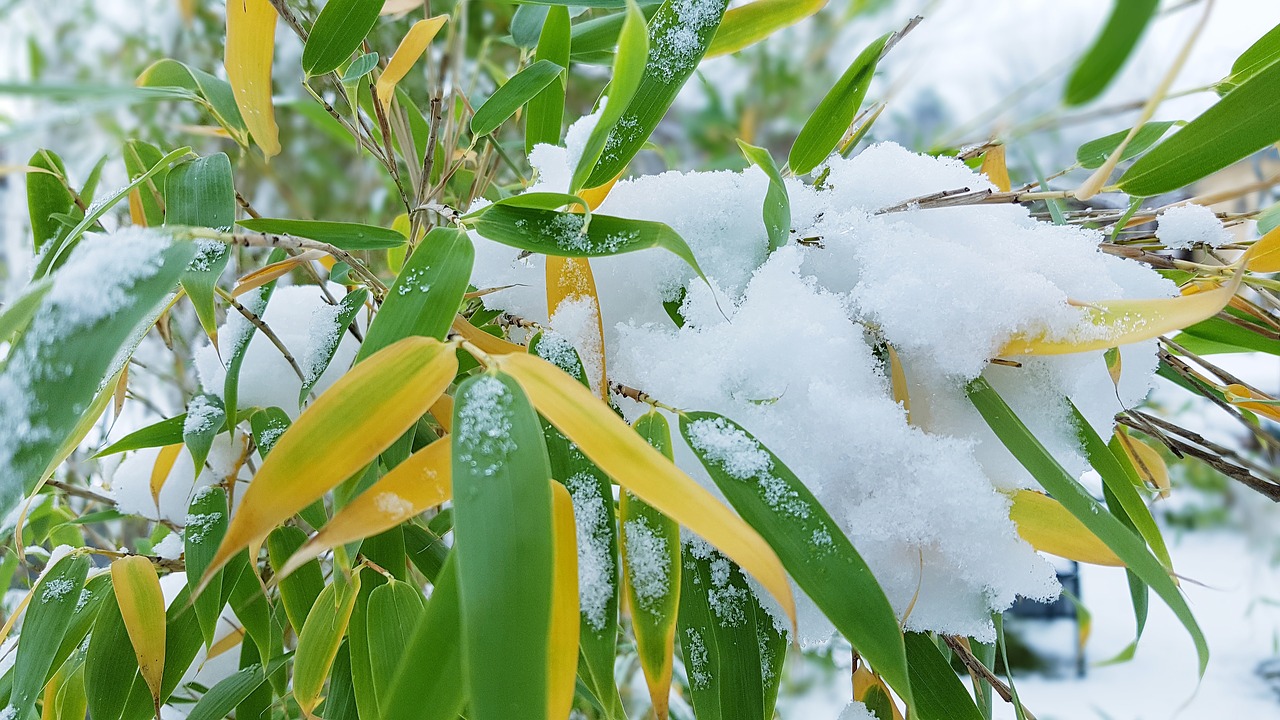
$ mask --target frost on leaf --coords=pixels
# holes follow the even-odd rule
[[[611,543],[613,516],[612,507],[600,493],[600,485],[595,477],[587,473],[577,473],[564,482],[572,498],[578,553],[578,581],[580,613],[590,627],[597,632],[604,630],[608,621],[608,606],[614,595],[616,572]]]
[[[623,533],[627,562],[629,581],[638,605],[644,610],[653,613],[660,612],[662,603],[671,593],[669,573],[670,556],[667,539],[644,517],[637,517],[626,522]]]
[[[467,464],[485,476],[494,475],[508,454],[517,448],[510,436],[512,426],[508,413],[514,399],[509,389],[498,379],[490,375],[482,375],[469,385],[464,398],[460,398],[455,430],[457,451],[455,457],[458,462]]]

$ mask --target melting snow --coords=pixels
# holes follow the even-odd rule
[[[1158,217],[1156,237],[1166,247],[1172,249],[1190,249],[1200,246],[1217,247],[1232,241],[1231,233],[1225,229],[1222,223],[1210,208],[1194,204],[1186,204],[1173,207],[1163,211]]]

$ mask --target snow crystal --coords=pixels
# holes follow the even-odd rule
[[[326,368],[331,355],[338,345],[346,329],[340,322],[341,307],[336,304],[321,303],[315,307],[310,318],[308,328],[308,341],[300,360],[300,367],[303,373],[305,383],[314,384]]]
[[[468,464],[488,477],[495,474],[504,456],[517,448],[510,436],[512,426],[507,414],[515,398],[502,382],[492,375],[481,375],[468,388],[465,396],[466,402],[459,405],[455,434],[457,447],[456,462]]]
[[[612,507],[599,492],[598,479],[587,473],[577,473],[565,481],[573,504],[578,555],[578,582],[580,611],[590,627],[598,632],[603,630],[608,620],[608,605],[614,595],[616,571],[609,541],[611,526],[614,521]]]
[[[1,710],[0,711],[0,720],[15,720],[18,716],[18,710],[14,706],[10,705]]]
[[[1206,207],[1194,204],[1185,204],[1166,209],[1158,215],[1156,237],[1166,247],[1172,249],[1191,249],[1198,246],[1216,247],[1231,242],[1232,237],[1212,210]]]
[[[863,703],[858,701],[852,701],[844,707],[837,719],[838,720],[879,720],[875,714]]]
[[[723,419],[718,418],[713,420],[703,419],[691,423],[689,429],[690,442],[707,459],[738,480],[755,480],[765,490],[765,500],[770,507],[797,518],[809,518],[810,508],[785,481],[773,474],[773,461],[767,452],[754,440],[741,430],[730,425]]]
[[[80,612],[88,603],[92,597],[92,593],[87,589],[82,589],[77,600],[77,602],[73,612],[76,613]]]
[[[626,552],[629,581],[639,607],[654,614],[660,610],[662,601],[670,594],[670,580],[668,573],[670,558],[667,540],[645,517],[637,517],[625,523],[623,535]]]
[[[218,423],[225,418],[225,411],[209,400],[208,396],[196,395],[188,406],[183,426],[183,437],[202,434],[215,429]]]
[[[392,516],[399,517],[403,517],[412,514],[414,506],[412,502],[394,492],[386,491],[381,491],[374,498],[375,506],[379,512]]]
[[[725,0],[676,0],[670,4],[673,14],[667,23],[656,18],[650,35],[654,38],[646,71],[664,82],[669,83],[686,74],[699,59],[703,48],[698,35],[718,23],[726,5]]]
[[[719,624],[723,627],[737,627],[746,622],[748,608],[746,604],[751,601],[753,594],[744,586],[732,584],[732,566],[729,560],[702,539],[688,534],[683,540],[684,546],[693,557],[709,563],[711,587],[707,590],[708,602]]]
[[[709,685],[711,678],[709,672],[709,658],[705,643],[699,631],[694,628],[687,628],[683,644],[684,658],[689,680],[694,689],[704,689]]]
[[[199,239],[195,241],[196,253],[189,264],[189,269],[199,272],[206,272],[211,270],[215,264],[227,255],[229,251],[228,246],[224,243],[207,239]]]
[[[223,519],[223,514],[219,512],[211,513],[187,514],[185,518],[185,532],[186,542],[193,544],[198,544],[202,543],[208,532]]]
[[[989,363],[1017,333],[1067,337],[1087,334],[1086,313],[1073,301],[1174,296],[1177,287],[1143,265],[1098,251],[1104,235],[1090,229],[1041,223],[1015,204],[881,211],[940,190],[991,188],[987,180],[957,160],[918,155],[892,144],[879,144],[848,158],[831,157],[822,189],[789,179],[793,241],[770,254],[761,210],[769,179],[756,167],[740,172],[671,172],[619,181],[597,211],[602,214],[667,223],[686,241],[710,281],[704,284],[683,261],[660,248],[592,259],[610,377],[678,408],[717,412],[742,424],[760,444],[728,427],[694,424],[693,442],[728,474],[778,489],[772,496],[785,506],[790,490],[776,477],[778,460],[800,478],[867,562],[900,614],[920,591],[906,627],[992,639],[991,612],[1006,609],[1016,597],[1051,598],[1059,591],[1052,567],[1016,535],[1003,491],[1035,484],[966,399],[965,384],[980,375],[988,379],[1051,452],[1073,473],[1087,468],[1070,416],[1069,397],[1093,427],[1107,436],[1116,412],[1147,395],[1157,364],[1152,342],[1121,347],[1124,369],[1118,399],[1100,352],[1017,359],[1023,367],[996,367]],[[543,260],[473,235],[477,251],[473,283],[480,287],[512,286],[483,297],[484,304],[541,323],[550,321]],[[570,151],[542,144],[531,157],[539,176],[531,191],[566,192]],[[871,349],[882,341],[893,345],[903,365],[911,401],[911,419],[894,399],[886,369]],[[832,629],[810,600],[797,591],[801,642],[823,641]],[[719,493],[692,449],[676,443],[675,463],[715,494]],[[684,326],[677,328],[662,303],[679,299]],[[820,531],[811,538],[815,553],[831,547],[836,539]],[[584,351],[559,311],[553,327]],[[625,399],[615,398],[629,419],[648,409]]]
[[[544,330],[538,344],[538,355],[567,373],[574,375],[578,372],[579,358],[573,345],[563,334],[553,330]]]
[[[55,578],[44,581],[43,590],[41,594],[41,602],[45,603],[62,599],[75,588],[72,581],[64,578]]]
[[[595,300],[587,295],[563,300],[555,309],[550,319],[551,326],[576,349],[586,375],[594,392],[600,393],[599,383],[603,374],[604,352],[601,345],[599,308]]]

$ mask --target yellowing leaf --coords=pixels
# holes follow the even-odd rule
[[[879,676],[869,670],[865,664],[860,664],[852,675],[853,699],[866,705],[875,712],[876,709],[883,709],[886,704],[890,710],[891,717],[879,716],[882,720],[903,720],[903,716],[887,686]]]
[[[305,542],[280,569],[277,578],[282,579],[326,550],[384,532],[432,507],[440,504],[451,498],[451,457],[448,437],[435,441],[403,461],[345,506],[317,533]]]
[[[827,4],[827,0],[755,0],[750,3],[733,8],[727,11],[704,57],[709,58],[736,52],[762,40],[778,30],[794,24],[820,10]]]
[[[490,354],[497,354],[526,353],[526,348],[489,334],[472,325],[467,319],[459,315],[455,319],[452,325],[452,331],[484,352]]]
[[[1251,258],[1247,264],[1248,270],[1261,273],[1271,273],[1280,272],[1280,225],[1265,234],[1256,242],[1251,250]]]
[[[1141,478],[1150,485],[1158,490],[1161,498],[1169,497],[1171,488],[1169,474],[1165,461],[1157,451],[1145,443],[1130,437],[1123,429],[1117,428],[1116,436],[1128,457]]]
[[[596,340],[598,347],[603,348],[603,326],[601,309],[590,263],[587,258],[579,258],[555,256],[546,256],[546,269],[547,305],[550,314],[553,318],[563,302],[586,299],[594,304],[596,311]],[[597,388],[602,398],[607,401],[608,390],[605,366],[604,355],[600,352],[599,377],[590,378],[593,387]]]
[[[150,490],[154,503],[159,507],[159,496],[165,482],[169,476],[179,454],[184,447],[183,442],[162,447],[157,456],[150,479]]]
[[[446,394],[442,394],[431,407],[429,411],[433,418],[443,427],[446,432],[452,432],[453,401],[452,397]]]
[[[425,51],[440,29],[448,19],[447,15],[440,15],[416,22],[405,35],[390,60],[386,68],[378,78],[376,88],[384,112],[389,108],[394,97],[396,85],[408,72]]]
[[[1007,193],[1011,191],[1011,182],[1007,168],[1005,146],[1000,143],[989,148],[984,155],[981,167],[981,171],[997,188],[1001,192]]]
[[[577,195],[587,202],[588,210],[595,211],[604,201],[621,176],[621,172],[603,185],[592,188],[580,190]]]
[[[1104,354],[1104,359],[1109,374],[1114,384],[1118,389],[1120,383],[1122,372],[1122,360],[1120,352],[1118,348],[1108,348]]]
[[[1019,536],[1037,550],[1080,562],[1110,566],[1125,565],[1110,548],[1057,501],[1044,494],[1027,490],[1020,490],[1013,494],[1009,517],[1016,525]]]
[[[1228,402],[1280,422],[1280,402],[1271,397],[1254,391],[1242,385],[1232,384],[1222,388]]]
[[[226,3],[227,34],[224,64],[237,106],[249,131],[267,159],[281,152],[272,99],[271,67],[274,50],[274,37],[277,14],[269,0],[233,0]]]
[[[587,457],[622,486],[669,517],[697,534],[753,575],[778,602],[795,624],[795,606],[785,572],[776,554],[755,530],[648,444],[584,386],[541,358],[522,353],[490,358],[492,363],[516,378],[539,412],[568,438],[576,444]]]
[[[288,273],[305,262],[313,260],[321,260],[332,257],[320,250],[308,250],[280,261],[266,265],[242,276],[237,282],[232,293],[232,297],[237,297],[245,293],[262,286]]]
[[[1101,350],[1155,338],[1212,317],[1222,310],[1236,293],[1243,279],[1244,261],[1229,280],[1216,289],[1188,294],[1173,298],[1104,300],[1090,303],[1081,303],[1082,320],[1089,328],[1074,338],[1048,338],[1042,333],[1035,336],[1020,335],[1010,340],[1000,352],[1000,356],[1065,354]]]
[[[262,540],[275,527],[316,500],[339,483],[357,473],[391,445],[425,413],[454,378],[458,366],[453,346],[431,338],[414,336],[389,345],[358,364],[312,403],[277,441],[245,493],[243,499],[201,584],[240,550]]]
[[[150,560],[140,556],[130,556],[113,561],[111,565],[112,583],[123,621],[138,661],[141,674],[155,700],[158,712],[165,658],[166,640],[166,620],[164,599],[156,572]]]
[[[894,348],[886,342],[885,347],[889,361],[893,399],[902,405],[907,414],[908,423],[910,421],[910,402],[907,382],[901,362]]]
[[[548,718],[569,717],[574,695],[580,632],[578,575],[576,529],[571,498],[566,488],[559,483],[552,481],[554,552],[554,564],[548,670]]]
[[[207,652],[207,660],[211,660],[238,646],[244,639],[246,632],[243,628],[238,627],[232,629],[232,631],[222,638],[214,642]]]

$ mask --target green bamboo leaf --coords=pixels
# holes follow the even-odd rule
[[[93,719],[119,720],[128,701],[131,685],[138,671],[138,664],[133,652],[114,593],[110,593],[104,601],[94,624],[87,651],[85,680],[90,714]]]
[[[6,305],[0,315],[0,343],[11,343],[24,332],[34,317],[44,296],[52,286],[52,281],[49,277],[29,284],[18,297]],[[0,362],[1,369],[4,363]]]
[[[567,71],[550,83],[529,101],[526,119],[525,138],[525,149],[526,155],[532,152],[534,146],[541,143],[556,145],[560,141],[564,110],[567,78]],[[538,61],[547,60],[565,69],[569,67],[571,51],[571,23],[568,7],[555,7],[544,10],[545,19],[542,23],[535,56]],[[537,6],[521,6],[517,11],[517,17],[525,10]],[[513,36],[515,33],[515,23],[513,19]]]
[[[74,655],[78,656],[82,655],[85,640],[96,621],[98,613],[106,598],[113,593],[109,574],[100,574],[88,579],[80,593],[60,646],[54,656],[51,668],[59,668]]]
[[[538,417],[518,383],[505,373],[483,374],[466,379],[456,391],[452,438],[455,538],[465,675],[470,695],[470,716],[475,720],[499,720],[511,717],[536,718],[546,717],[553,564],[551,474]]]
[[[600,186],[620,174],[648,140],[681,89],[697,67],[718,29],[729,0],[709,0],[694,2],[667,0],[649,22],[648,55],[641,80],[627,104],[625,113],[610,128],[609,136],[589,177],[583,184],[572,183],[571,189]],[[625,35],[620,41],[619,59],[623,56],[622,43],[626,42]],[[615,83],[620,68],[615,63]],[[638,16],[638,8],[630,17]]]
[[[681,568],[681,544],[678,524],[629,492],[623,491],[620,496],[621,554],[625,590],[639,657],[655,711],[665,709],[672,678],[674,643],[680,594]],[[633,426],[644,439],[669,459],[673,459],[669,425],[664,417],[656,412],[650,412],[637,420]]]
[[[1166,568],[1152,555],[1138,535],[1132,532],[1110,514],[1102,511],[1097,502],[1047,451],[985,380],[980,377],[970,383],[967,389],[970,400],[1005,446],[1046,490],[1100,539],[1165,601],[1187,630],[1196,646],[1201,676],[1207,664],[1209,650],[1198,624]]]
[[[554,81],[559,80],[563,75],[565,68],[549,60],[539,60],[523,69],[495,91],[476,111],[470,122],[470,130],[475,137],[487,135],[494,132],[522,106],[528,102]]]
[[[1078,105],[1088,102],[1101,94],[1123,67],[1158,9],[1159,0],[1114,0],[1111,13],[1097,38],[1076,66],[1066,86],[1065,99],[1068,105]]]
[[[238,225],[251,231],[272,234],[285,234],[325,242],[347,251],[389,249],[404,245],[407,239],[396,230],[365,224],[346,222],[301,220],[281,218],[252,218],[236,221]]]
[[[183,442],[183,432],[186,420],[186,413],[162,420],[134,431],[96,453],[93,457],[103,457],[133,450],[166,446]],[[236,422],[241,422],[250,419],[253,414],[261,411],[255,408],[249,408],[242,411]]]
[[[1280,110],[1280,63],[1273,62],[1137,161],[1123,174],[1118,183],[1120,190],[1135,196],[1153,196],[1184,187],[1280,140],[1280,126],[1271,121]]]
[[[948,661],[927,634],[915,633],[905,633],[905,644],[915,704],[912,717],[922,720],[983,720],[983,716]]]
[[[192,399],[184,416],[182,440],[186,445],[194,462],[195,475],[199,477],[216,436],[223,428],[227,420],[226,411],[221,399],[212,394],[197,394]]]
[[[208,690],[192,708],[186,720],[220,720],[232,716],[241,702],[252,695],[259,687],[265,683],[268,675],[259,664],[252,664],[221,680]]]
[[[363,40],[374,27],[385,0],[331,0],[324,5],[317,17],[304,46],[301,63],[304,71],[308,77],[325,74],[333,71],[359,49]]]
[[[27,172],[26,187],[29,215],[33,236],[33,250],[38,253],[45,244],[65,232],[67,228],[55,219],[54,215],[70,213],[75,207],[75,201],[66,181],[66,171],[62,159],[51,150],[41,149],[36,151],[28,162],[28,166],[42,169],[48,172]]]
[[[291,424],[290,417],[279,407],[270,407],[254,412],[249,418],[252,437],[260,458],[265,459],[281,436]]]
[[[425,613],[426,604],[421,590],[407,583],[395,579],[373,590],[369,598],[367,617],[369,653],[375,689],[380,700],[387,698],[392,688],[395,672],[408,646],[412,635]]]
[[[1280,356],[1280,342],[1261,330],[1256,332],[1218,316],[1184,328],[1179,336],[1179,343],[1182,344],[1182,338],[1189,337],[1196,338],[1238,348],[1237,352],[1249,350]]]
[[[147,227],[158,227],[164,224],[165,216],[164,192],[169,168],[161,167],[146,181],[136,189],[142,212],[142,219]],[[154,145],[140,140],[129,140],[124,144],[123,159],[127,173],[130,180],[136,179],[158,165],[164,157],[164,153]]]
[[[372,71],[378,65],[379,55],[376,51],[358,56],[347,68],[344,72],[341,81],[344,86],[350,86],[356,84]]]
[[[228,505],[225,491],[217,486],[207,486],[196,493],[190,502],[184,535],[184,554],[186,570],[189,578],[200,578],[210,563],[226,530],[228,519]],[[223,573],[217,573],[206,586],[205,590],[196,596],[193,604],[197,620],[201,630],[206,648],[211,647],[218,627],[219,617],[225,602],[222,590]]]
[[[165,224],[171,226],[189,226],[228,230],[234,225],[237,206],[230,162],[225,152],[206,157],[196,158],[170,168],[165,180]],[[202,326],[209,337],[216,338],[217,321],[214,304],[214,288],[230,258],[229,248],[225,243],[209,240],[196,241],[197,251],[182,279],[182,284],[190,299]]]
[[[1218,94],[1225,94],[1233,90],[1263,69],[1280,59],[1280,24],[1265,34],[1241,54],[1233,64],[1231,74],[1218,84]]]
[[[827,0],[755,0],[731,9],[727,12],[706,53],[708,58],[736,52],[762,40],[780,29],[790,26],[817,12],[827,4]]]
[[[630,104],[644,81],[649,54],[650,44],[645,16],[633,5],[629,5],[615,33],[617,47],[610,84],[606,91],[608,99],[584,145],[571,179],[570,190],[576,192],[586,187],[597,187],[605,184],[618,174],[638,149],[632,151],[615,173],[595,182],[596,171],[607,149],[611,154],[610,163],[615,161],[621,148],[621,135],[615,136],[620,124],[628,115]],[[632,116],[625,128],[631,128],[636,121]],[[665,106],[659,112],[664,114]]]
[[[1087,169],[1095,169],[1102,166],[1114,151],[1128,135],[1129,130],[1124,130],[1087,142],[1079,147],[1076,155],[1078,164]],[[1162,121],[1145,123],[1126,147],[1121,156],[1121,161],[1129,160],[1141,154],[1161,139],[1173,125],[1182,124],[1178,121]]]
[[[356,289],[346,295],[333,309],[331,314],[323,316],[326,326],[321,328],[314,328],[312,342],[307,353],[299,359],[304,376],[299,395],[299,405],[304,404],[316,383],[328,368],[339,346],[340,342],[359,312],[363,309],[368,298],[368,292],[363,289]]]
[[[841,528],[835,523],[805,485],[772,453],[736,423],[715,413],[693,412],[680,416],[681,433],[730,503],[771,545],[792,577],[857,650],[910,705],[911,693],[898,619],[874,576]]]
[[[192,255],[190,244],[171,244],[157,237],[142,238],[131,234],[127,240],[104,238],[82,248],[68,266],[57,273],[25,333],[10,349],[0,380],[6,402],[0,412],[15,427],[29,430],[4,435],[0,440],[0,511],[7,513],[17,505],[19,498],[36,487],[83,437],[84,423],[94,421],[95,402],[107,392],[107,385],[141,337],[138,331],[150,324]],[[85,308],[82,284],[88,276],[96,278],[95,297],[111,297],[111,304]],[[101,264],[106,256],[133,258],[138,263],[104,275]]]
[[[664,248],[684,260],[700,277],[704,276],[691,249],[674,230],[662,223],[592,214],[588,225],[584,214],[502,205],[490,207],[473,223],[477,232],[488,239],[519,249],[551,255],[571,257],[596,257],[616,255],[656,247]]]
[[[610,65],[615,61],[615,49],[618,45],[620,34],[628,13],[624,12],[596,14],[574,23],[571,32],[571,61],[576,63]],[[645,0],[637,3],[641,9],[641,17],[647,21],[656,13],[661,3],[654,0]],[[638,62],[642,64],[647,60],[647,28],[642,30],[646,49],[644,55],[639,56]]]
[[[8,708],[25,709],[34,705],[49,677],[56,668],[52,664],[66,634],[81,597],[90,563],[86,554],[75,553],[63,557],[49,569],[32,591],[32,597],[24,616],[13,671],[13,686]]]
[[[763,220],[768,235],[770,252],[788,244],[791,228],[791,214],[789,196],[782,177],[775,163],[767,149],[749,144],[741,140],[737,140],[739,147],[750,162],[760,168],[769,177],[769,186],[765,196],[763,210]]]
[[[295,656],[293,682],[294,696],[301,708],[309,715],[319,702],[320,694],[346,630],[360,585],[360,577],[357,572],[348,580],[339,579],[325,587],[317,598],[300,634]]]
[[[406,262],[367,331],[356,362],[405,337],[420,336],[444,339],[462,302],[469,281],[474,260],[474,248],[466,232],[453,228],[434,228],[422,239]]]
[[[299,633],[324,586],[323,572],[317,559],[306,563],[279,581],[280,595],[288,622]],[[299,527],[286,525],[275,529],[267,538],[268,557],[273,570],[278,573],[288,559],[307,540],[307,535]]]
[[[795,175],[805,175],[822,163],[837,146],[852,123],[866,95],[880,58],[893,33],[888,33],[874,40],[857,56],[821,101],[805,123],[793,144],[789,154],[788,165]]]
[[[511,40],[515,46],[524,49],[534,49],[539,41],[539,37],[551,7],[546,5],[518,4],[511,19],[510,26]]]
[[[359,714],[355,699],[350,663],[349,640],[341,645],[334,661],[330,675],[328,694],[322,707],[323,717],[327,720],[359,720]],[[258,717],[256,714],[249,717]]]
[[[442,567],[429,602],[407,642],[383,704],[383,720],[455,720],[465,702],[461,642],[461,623],[456,566],[456,553],[451,552]]]
[[[240,313],[236,312],[228,318],[224,331],[229,335],[224,361],[226,369],[222,398],[228,418],[237,417],[239,377],[245,354],[254,335],[257,331],[257,327]],[[264,315],[269,301],[278,281],[274,280],[239,297],[239,301],[246,310],[260,318]],[[284,250],[276,249],[268,256],[267,264],[280,261],[285,257]],[[232,429],[229,422],[228,430]]]
[[[618,556],[618,529],[614,515],[613,486],[608,476],[550,423],[543,421],[542,425],[552,477],[559,478],[568,491],[573,505],[576,528],[579,578],[578,582],[580,619],[579,648],[585,683],[592,694],[605,708],[610,717],[625,717],[614,674],[618,628],[619,589]],[[588,387],[587,374],[575,349],[563,341],[548,341],[547,333],[541,332],[530,341],[529,352],[553,363]]]
[[[233,92],[229,83],[201,70],[190,67],[176,60],[164,59],[150,65],[137,79],[138,86],[153,88],[175,87],[185,89],[191,98],[203,105],[239,146],[248,147],[248,131],[235,100]]]

